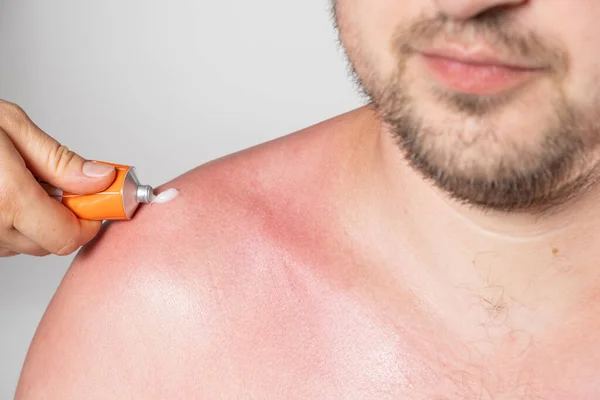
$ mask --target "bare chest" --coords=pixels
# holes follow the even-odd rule
[[[591,343],[537,342],[523,333],[513,332],[508,344],[491,344],[485,352],[486,346],[441,336],[442,329],[419,321],[402,318],[391,321],[385,318],[384,305],[376,309],[353,298],[326,291],[319,287],[295,286],[296,293],[266,295],[271,302],[262,302],[260,307],[245,308],[245,317],[230,315],[230,322],[243,321],[234,331],[222,335],[221,358],[228,366],[232,393],[240,398],[339,399],[394,399],[437,400],[470,399],[484,400],[525,399],[600,399],[600,352]]]

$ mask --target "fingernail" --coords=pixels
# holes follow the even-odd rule
[[[114,167],[109,165],[89,161],[85,161],[83,165],[82,170],[83,174],[89,177],[95,178],[98,177],[103,177],[109,175],[114,169]]]

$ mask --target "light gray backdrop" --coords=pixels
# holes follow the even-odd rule
[[[135,165],[139,176],[145,183],[155,186],[207,161],[294,131],[362,105],[347,74],[345,61],[337,46],[328,10],[328,0],[292,1],[270,0],[249,1],[245,0],[214,1],[200,0],[109,0],[90,2],[75,0],[0,0],[0,98],[20,104],[41,128],[85,157]],[[0,399],[12,399],[23,360],[38,322],[73,257],[19,257],[0,260]]]

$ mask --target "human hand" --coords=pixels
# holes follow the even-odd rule
[[[40,129],[19,106],[0,99],[0,258],[20,254],[38,256],[71,254],[96,236],[101,226],[101,221],[79,220],[67,207],[50,197],[37,180],[42,180],[59,189],[76,194],[86,194],[100,192],[109,186],[116,177],[114,167],[89,162],[60,143]]]

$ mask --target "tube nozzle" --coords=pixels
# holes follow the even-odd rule
[[[137,187],[136,196],[136,200],[141,203],[151,203],[153,196],[153,188],[149,185],[140,185],[138,186]]]

